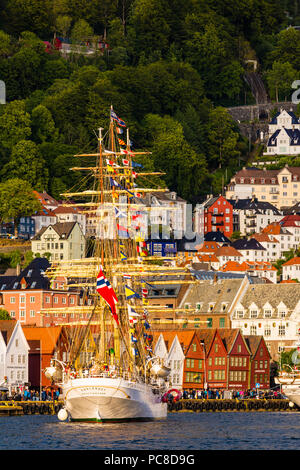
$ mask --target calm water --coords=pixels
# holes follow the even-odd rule
[[[107,424],[95,424],[60,422],[56,416],[39,415],[14,417],[0,417],[1,435],[0,450],[126,450],[247,450],[300,450],[300,413],[286,412],[242,413],[223,412],[221,413],[175,413],[169,414],[167,419],[158,422]]]

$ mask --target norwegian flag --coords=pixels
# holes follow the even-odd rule
[[[148,289],[144,288],[142,288],[142,295],[145,299],[146,298],[148,297],[148,293],[149,293]]]
[[[122,162],[124,166],[129,166],[129,160],[123,159],[122,158]]]
[[[132,170],[132,175],[135,179],[137,177],[137,173],[133,171]]]
[[[99,273],[97,277],[97,285],[96,289],[98,293],[99,293],[109,306],[111,310],[113,317],[117,323],[119,325],[119,321],[115,306],[118,301],[118,299],[112,287],[109,282],[105,276],[101,266]]]

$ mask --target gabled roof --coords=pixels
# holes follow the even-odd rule
[[[41,341],[42,354],[53,354],[54,351],[58,342],[58,340],[62,332],[63,328],[62,326],[50,327],[32,327],[24,325],[23,324],[22,328],[27,341],[37,340]]]
[[[218,231],[214,232],[207,232],[204,236],[204,241],[208,242],[211,241],[217,242],[218,244],[223,243],[225,243],[229,245],[231,244],[231,242],[221,231]],[[230,200],[229,202],[231,202]]]
[[[275,238],[272,239],[270,238],[268,233],[264,232],[265,233],[255,233],[251,235],[251,238],[255,238],[258,242],[263,243],[261,242],[275,243],[279,243],[279,241]]]
[[[221,266],[220,270],[224,272],[229,271],[245,272],[246,271],[250,268],[248,266],[245,262],[241,263],[240,263],[236,261],[228,261],[222,266]]]
[[[244,199],[229,199],[229,201],[232,205],[234,210],[252,210],[256,211],[256,213],[260,214],[265,212],[266,210],[270,210],[276,215],[280,215],[281,213],[275,206],[268,202],[260,201],[256,198],[249,198],[251,197]]]
[[[283,230],[282,225],[278,222],[273,222],[262,229],[262,233],[269,233],[273,235],[291,235],[291,232],[286,231],[288,230]]]
[[[34,190],[34,193],[37,198],[43,206],[50,205],[58,206],[59,205],[57,201],[45,191],[44,191],[41,193],[38,192]]]
[[[0,330],[7,346],[11,337],[16,326],[17,322],[16,320],[0,320]]]
[[[298,214],[288,214],[279,221],[280,225],[284,227],[299,227],[300,225],[300,215]]]
[[[41,209],[33,214],[32,217],[52,217],[56,218],[56,214],[52,211],[51,210],[46,208],[47,207],[42,207]]]
[[[296,265],[300,265],[300,257],[295,257],[291,259],[284,263],[282,266],[289,266]]]
[[[40,240],[43,233],[51,227],[55,230],[55,232],[59,235],[60,239],[68,239],[74,227],[77,223],[78,222],[58,222],[58,223],[44,227],[33,237],[33,240]]]
[[[219,328],[218,331],[220,338],[221,338],[227,352],[228,353],[230,352],[235,342],[240,330],[239,329],[225,328]]]
[[[220,256],[226,256],[237,257],[241,257],[243,256],[237,249],[232,246],[224,246],[226,245],[219,247],[215,252],[215,256],[219,257]]]
[[[66,207],[61,205],[59,206],[53,210],[54,215],[61,214],[70,214],[70,213],[74,214],[78,214],[79,213],[77,209],[70,206],[71,207]]]
[[[22,270],[18,276],[10,276],[8,277],[4,276],[0,276],[1,290],[17,290],[21,289],[21,284],[26,285],[26,289],[49,289],[50,282],[48,278],[44,276],[44,272],[50,267],[49,261],[45,258],[35,258],[26,268]]]
[[[217,242],[213,241],[204,241],[202,245],[198,246],[197,245],[198,253],[201,254],[215,252],[220,246]]]
[[[264,341],[264,337],[263,336],[251,335],[243,335],[243,337],[245,341],[252,356],[253,357],[254,357],[261,342]],[[268,352],[270,357],[271,357],[268,348],[266,348]]]
[[[266,250],[255,238],[250,238],[249,240],[245,239],[241,239],[237,240],[234,242],[233,243],[234,248],[235,248],[240,251],[241,250]]]
[[[167,350],[169,351],[175,337],[177,336],[180,344],[183,348],[183,352],[185,353],[187,351],[190,344],[195,334],[194,330],[165,330],[161,331],[155,331],[151,333],[153,336],[153,343],[155,346],[161,333],[163,335],[165,343],[167,344]]]

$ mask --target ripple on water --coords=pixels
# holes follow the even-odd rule
[[[153,422],[137,423],[79,423],[59,422],[56,416],[40,415],[13,417],[0,417],[1,431],[0,449],[67,450],[71,449],[84,450],[90,449],[101,450],[132,450],[136,449],[153,450],[281,450],[298,450],[300,438],[300,420],[299,413],[294,412],[284,413],[279,412],[259,413],[235,413],[224,412],[220,413],[175,413],[169,414],[167,419]]]

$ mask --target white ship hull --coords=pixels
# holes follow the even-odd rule
[[[300,407],[300,386],[298,385],[282,385],[282,393],[293,403]]]
[[[65,407],[71,421],[92,421],[97,422],[139,420],[147,420],[165,418],[167,415],[167,404],[160,402],[160,396],[153,393],[151,387],[145,384],[141,384],[120,378],[88,377],[90,378],[82,378],[72,379],[62,385]]]

